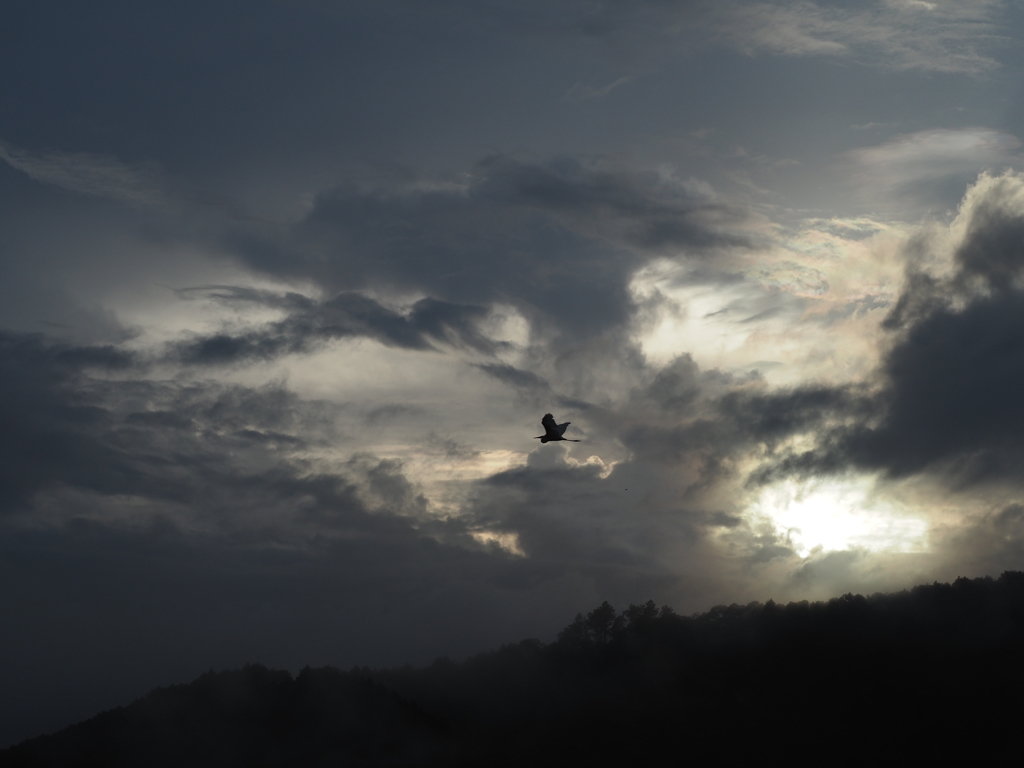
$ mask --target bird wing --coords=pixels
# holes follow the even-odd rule
[[[558,435],[562,434],[558,430],[558,426],[555,422],[552,414],[548,413],[542,419],[541,423],[545,430],[546,434],[551,435]]]
[[[557,430],[559,434],[564,435],[567,428],[571,422],[566,422],[561,424],[557,425]]]

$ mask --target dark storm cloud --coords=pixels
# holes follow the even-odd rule
[[[0,340],[0,412],[4,427],[0,434],[3,479],[2,512],[6,514],[31,510],[34,495],[75,489],[101,497],[133,497],[215,513],[240,503],[244,496],[269,506],[299,492],[301,467],[286,460],[288,453],[314,439],[322,405],[299,403],[294,396],[275,386],[253,389],[212,384],[192,385],[108,376],[112,372],[126,372],[127,357],[107,348],[76,348],[51,344],[40,337],[6,334]],[[343,484],[333,491],[329,483],[318,479],[304,491],[316,496],[344,497]]]
[[[626,407],[621,409],[613,416],[614,429],[622,443],[632,451],[632,461],[653,466],[670,467],[688,466],[695,475],[691,482],[705,487],[727,472],[726,466],[742,440],[742,435],[728,419],[720,416],[717,400],[731,390],[741,391],[753,381],[748,377],[735,377],[716,370],[702,371],[690,355],[681,355],[660,369],[652,372],[652,377],[645,386],[634,389]]]
[[[532,165],[501,156],[480,161],[466,182],[455,186],[361,191],[349,186],[320,195],[312,212],[285,242],[253,241],[250,236],[235,242],[236,251],[252,267],[283,277],[313,279],[328,290],[357,291],[371,286],[425,292],[438,302],[421,307],[418,319],[427,334],[454,333],[465,343],[481,345],[480,338],[466,335],[466,318],[454,319],[451,305],[509,303],[538,325],[584,338],[627,323],[632,305],[627,286],[632,273],[654,255],[706,257],[726,249],[751,245],[748,238],[738,233],[747,214],[705,198],[702,193],[673,180],[570,158]]]
[[[531,371],[502,363],[474,363],[473,367],[495,380],[511,388],[515,393],[518,402],[540,412],[554,408],[571,410],[576,412],[591,411],[595,406],[589,400],[566,394],[564,390],[557,389],[545,378]],[[533,358],[539,357],[538,351],[533,349]],[[569,385],[569,389],[575,389],[571,382],[562,382]],[[555,365],[556,369],[562,361],[556,361]]]
[[[563,573],[585,578],[602,593],[608,591],[663,590],[673,579],[670,565],[665,559],[665,550],[678,543],[679,536],[692,541],[699,537],[695,530],[701,521],[699,514],[675,514],[666,529],[661,526],[663,512],[652,494],[646,498],[651,507],[641,520],[622,517],[633,503],[621,486],[629,471],[602,478],[604,468],[598,464],[570,464],[558,448],[543,455],[532,455],[526,465],[492,475],[474,489],[473,504],[479,522],[492,531],[514,533],[521,548],[528,553],[532,567],[520,571],[521,589]],[[637,484],[636,501],[644,497],[643,485]]]
[[[983,177],[982,183],[988,186],[984,194],[972,202],[963,240],[956,251],[955,257],[959,270],[955,280],[955,288],[970,288],[970,280],[980,280],[987,289],[995,292],[1022,288],[1020,282],[1024,269],[1024,215],[1015,199],[1019,199],[1021,180],[1016,176],[1008,174],[994,179]]]
[[[680,412],[691,406],[701,392],[700,369],[690,355],[684,355],[676,359],[657,373],[646,394],[658,403],[660,407],[666,410]]]
[[[62,624],[57,635],[112,672],[116,655],[99,640],[103,628],[153,646],[121,621],[173,623],[175,636],[192,649],[193,663],[206,664],[210,653],[231,656],[246,631],[236,627],[226,645],[210,644],[206,629],[213,615],[252,616],[233,602],[245,594],[274,609],[258,625],[260,653],[284,654],[296,624],[284,614],[300,612],[324,631],[323,612],[306,609],[330,604],[327,634],[349,645],[355,661],[383,653],[371,638],[412,610],[432,652],[466,653],[483,640],[449,639],[451,614],[470,600],[498,605],[503,591],[535,583],[528,565],[468,535],[474,520],[430,517],[426,497],[404,474],[402,462],[359,452],[327,473],[303,458],[303,449],[332,443],[325,405],[300,401],[284,389],[104,378],[112,363],[109,350],[57,347],[42,339],[6,335],[0,348],[2,379],[0,454],[3,458],[4,567],[23,576],[4,580],[0,603],[24,618],[52,605],[57,591],[91,620],[76,630]],[[39,669],[49,664],[47,651],[31,652],[24,629],[39,623],[27,618],[0,631],[4,648],[20,647],[21,668]],[[27,594],[11,586],[51,556],[58,564]],[[455,440],[430,436],[430,448],[465,460],[476,454]],[[370,624],[355,632],[348,629],[353,610]],[[411,652],[399,641],[380,660]],[[168,577],[182,568],[207,586],[198,589],[190,576]],[[507,615],[494,624],[507,630],[519,619]],[[157,582],[163,585],[154,592],[142,585]],[[423,611],[434,603],[433,619]],[[7,669],[5,681],[18,675]]]
[[[713,418],[697,418],[683,424],[663,427],[643,424],[630,427],[622,437],[623,443],[633,450],[635,460],[670,466],[690,464],[698,475],[700,484],[706,486],[726,477],[732,473],[731,461],[734,457],[738,442],[734,433],[725,423]]]
[[[227,537],[241,546],[310,546],[321,538],[351,540],[372,549],[378,540],[401,548],[425,535],[443,549],[489,552],[503,564],[510,557],[504,550],[480,543],[469,534],[480,530],[518,534],[531,557],[517,566],[494,564],[494,577],[506,588],[522,589],[570,573],[616,574],[620,586],[669,582],[668,566],[645,563],[643,542],[658,539],[654,516],[636,532],[617,515],[621,500],[609,495],[608,468],[601,463],[573,464],[558,452],[531,456],[528,466],[503,472],[477,484],[474,499],[457,519],[431,516],[424,493],[405,476],[402,462],[358,452],[327,473],[303,456],[308,448],[330,447],[335,438],[329,425],[331,406],[301,400],[278,385],[252,388],[235,385],[148,380],[141,369],[127,369],[132,361],[108,348],[77,348],[53,344],[42,338],[6,335],[0,353],[4,372],[0,448],[5,459],[4,512],[22,521],[45,514],[48,499],[59,499],[59,518],[39,518],[72,536],[76,526],[97,526],[97,534],[123,525],[143,536],[156,524],[179,536]],[[429,451],[466,461],[478,452],[452,438],[432,434],[426,439]],[[421,563],[424,578],[445,590],[446,578],[430,557]],[[397,410],[383,405],[369,416],[377,420]],[[661,383],[654,391],[670,400],[674,389]],[[116,513],[131,498],[127,521]],[[694,514],[686,525],[702,525],[701,514]]]
[[[545,379],[532,372],[520,369],[504,363],[488,363],[484,364],[475,364],[477,368],[493,378],[517,389],[546,394],[551,391],[551,386]]]
[[[788,437],[838,421],[846,422],[852,419],[867,420],[875,414],[876,406],[870,392],[854,387],[841,388],[811,385],[771,392],[743,393],[728,393],[719,402],[720,413],[741,427],[751,439],[772,447]]]
[[[884,467],[898,476],[946,463],[960,482],[971,483],[986,479],[1012,478],[1018,474],[1024,447],[1024,319],[1024,214],[1013,202],[1020,189],[1020,179],[1009,175],[994,179],[983,178],[965,205],[963,234],[954,254],[955,271],[947,280],[913,272],[888,324],[899,334],[883,365],[885,388],[880,401],[885,414],[879,428],[858,431],[841,440],[841,449],[860,465]]]
[[[0,673],[0,687],[23,694],[3,701],[1,738],[20,738],[115,704],[155,684],[194,674],[212,664],[234,664],[238,652],[286,667],[328,662],[384,664],[468,653],[523,633],[551,635],[579,605],[601,593],[619,600],[671,586],[674,578],[666,557],[654,563],[650,555],[668,540],[652,512],[637,527],[621,517],[622,498],[611,495],[602,464],[569,464],[560,453],[532,457],[528,466],[483,480],[460,517],[431,515],[428,501],[398,461],[359,452],[327,471],[304,455],[307,448],[331,448],[330,406],[303,401],[283,388],[149,380],[131,358],[108,348],[78,348],[8,333],[0,346],[0,413],[4,484],[0,606],[20,619],[0,627],[0,643],[20,661]],[[476,452],[452,438],[430,435],[427,448],[464,461]],[[517,557],[479,532],[516,535],[531,556]],[[60,706],[45,706],[37,693],[61,685],[73,689]],[[693,540],[704,518],[694,513],[673,523]],[[48,643],[39,644],[37,628],[46,627]]]
[[[153,511],[173,527],[197,525],[212,535],[237,534],[258,544],[265,536],[276,542],[295,535],[389,536],[409,527],[408,518],[430,535],[478,548],[461,523],[426,519],[427,499],[403,473],[402,462],[358,452],[327,473],[305,458],[304,449],[330,447],[338,438],[329,422],[336,409],[327,404],[303,400],[279,386],[249,387],[222,384],[147,380],[140,375],[111,378],[111,372],[124,374],[127,362],[107,348],[75,348],[48,342],[44,338],[6,334],[0,337],[0,420],[0,454],[3,458],[3,514],[21,513],[21,519],[40,514],[42,495],[76,493],[79,502],[68,504],[65,522],[81,515],[105,524],[122,499],[134,498],[138,526],[153,521]],[[431,435],[427,440],[433,448],[465,458],[474,452],[456,441]]]
[[[592,567],[604,579],[619,578],[653,585],[670,578],[671,558],[661,556],[668,550],[700,551],[709,528],[738,526],[739,495],[728,491],[724,500],[722,490],[743,482],[738,459],[759,442],[749,423],[757,408],[741,413],[734,400],[750,403],[767,388],[761,376],[735,376],[716,370],[702,371],[689,355],[682,355],[661,368],[642,367],[636,372],[647,379],[619,403],[590,403],[563,398],[545,382],[546,404],[560,402],[559,418],[572,419],[574,434],[586,437],[582,448],[563,455],[561,447],[531,454],[526,465],[493,475],[477,486],[472,507],[490,529],[517,533],[522,548],[536,561],[547,559],[553,568],[560,557]],[[533,397],[541,393],[538,383],[518,370],[492,370],[493,374]],[[622,457],[612,465],[597,455]],[[804,420],[817,423],[810,414]]]
[[[878,89],[869,68],[767,61],[765,55],[832,57],[904,69],[977,73],[994,65],[981,41],[992,15],[971,0],[934,9],[824,2],[579,2],[331,3],[86,4],[43,0],[6,9],[0,35],[5,109],[0,110],[0,194],[5,323],[24,329],[94,311],[92,338],[132,340],[121,347],[59,345],[41,337],[0,335],[0,657],[0,740],[39,733],[215,666],[422,663],[440,654],[464,655],[524,636],[551,637],[574,613],[607,599],[620,605],[654,596],[686,610],[762,594],[765,563],[784,571],[797,556],[770,524],[753,531],[747,504],[760,489],[744,485],[752,457],[775,475],[880,467],[896,472],[929,471],[1013,442],[1020,419],[999,417],[1021,372],[990,360],[1017,353],[1012,210],[979,210],[957,283],[911,289],[890,323],[892,352],[875,390],[808,385],[774,392],[764,380],[701,368],[687,355],[657,366],[636,340],[673,301],[630,292],[634,277],[654,260],[671,259],[680,287],[700,285],[745,332],[794,319],[829,290],[825,273],[792,263],[752,276],[750,262],[776,259],[786,230],[764,216],[831,215],[819,159],[850,148],[845,125],[873,120],[913,127],[958,104],[1005,111],[1001,93],[901,75]],[[1018,557],[1019,517],[1012,509],[979,522],[972,547]],[[551,410],[583,443],[537,447],[537,420]],[[255,281],[280,291],[224,286],[179,291],[180,299],[222,304],[193,314],[155,287]],[[715,197],[751,167],[759,214]],[[953,410],[985,385],[969,425],[927,424],[927,408]],[[280,383],[243,387],[268,372],[345,402],[307,401]],[[790,456],[791,438],[818,437],[818,451]],[[712,46],[730,50],[660,66]],[[330,361],[283,359],[330,350]],[[940,338],[961,336],[946,362]],[[169,327],[196,330],[166,342]],[[915,98],[880,99],[887,87]]]
[[[374,425],[383,422],[398,420],[418,415],[423,413],[423,409],[417,407],[399,403],[390,403],[375,407],[367,413],[365,419],[367,424]]]
[[[937,307],[907,330],[905,337],[888,355],[883,369],[889,383],[884,397],[885,418],[880,428],[850,436],[843,445],[858,463],[887,467],[893,474],[907,474],[944,460],[953,461],[964,481],[981,479],[987,475],[1011,477],[1018,472],[1024,447],[1024,345],[1024,293],[1008,291],[1000,295],[975,299],[960,311]]]
[[[968,196],[961,213],[960,238],[954,249],[952,273],[947,278],[911,268],[903,292],[883,324],[894,335],[881,365],[876,392],[869,394],[848,389],[804,388],[791,395],[772,394],[739,406],[765,415],[748,421],[752,434],[779,431],[780,435],[806,430],[817,434],[818,448],[769,462],[760,475],[762,480],[788,473],[804,475],[839,472],[851,467],[884,470],[895,478],[927,471],[941,474],[947,482],[966,486],[989,480],[1019,483],[1024,450],[1024,268],[1024,213],[1019,206],[1022,179],[1011,174],[996,178],[984,176]],[[928,243],[915,243],[914,248],[928,248]]]
[[[95,404],[86,392],[81,391],[84,371],[90,369],[111,372],[123,371],[132,364],[132,356],[111,347],[78,347],[48,344],[39,336],[0,333],[0,482],[0,514],[7,513],[23,504],[33,491],[46,484],[64,482],[103,486],[124,469],[123,457],[115,448],[97,439],[96,435],[110,427],[111,419],[108,410]]]
[[[479,329],[479,322],[487,316],[486,308],[474,305],[455,304],[431,298],[426,298],[414,303],[409,318],[410,323],[423,334],[436,340],[448,343],[456,347],[461,346],[492,354],[499,349],[509,346],[504,342],[495,342],[486,337]]]
[[[284,319],[240,334],[221,333],[200,337],[173,345],[175,357],[188,364],[227,364],[267,360],[287,354],[311,352],[329,341],[347,338],[368,337],[389,346],[414,350],[432,350],[434,341],[491,354],[502,345],[490,340],[479,331],[478,324],[488,314],[485,308],[472,305],[459,305],[428,298],[416,302],[407,314],[400,314],[359,293],[346,291],[323,303],[295,293],[280,294],[254,289],[220,286],[179,292],[186,296],[205,296],[229,303],[247,302],[288,312]]]
[[[599,164],[585,164],[575,158],[556,159],[544,165],[525,164],[500,155],[482,160],[477,169],[477,193],[484,199],[518,208],[547,212],[573,229],[599,232],[610,238],[650,250],[665,248],[699,250],[750,244],[747,239],[719,229],[714,225],[742,223],[746,217],[743,212],[712,201],[698,188],[645,173],[603,167]]]

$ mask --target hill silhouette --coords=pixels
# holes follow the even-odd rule
[[[1024,707],[1024,572],[1005,572],[998,578],[959,579],[892,594],[846,595],[825,602],[720,606],[686,617],[651,602],[617,612],[608,602],[577,618],[549,645],[530,639],[456,663],[441,658],[428,667],[381,670],[304,669],[295,677],[254,664],[235,671],[206,673],[190,684],[158,689],[135,702],[53,734],[32,739],[0,753],[0,766],[168,766],[519,765],[537,761],[600,765],[639,760],[725,762],[744,759],[915,760],[961,753],[972,760],[1010,758]]]

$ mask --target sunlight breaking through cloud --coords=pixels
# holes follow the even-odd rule
[[[551,638],[575,612],[600,604],[667,604],[684,616],[716,604],[833,596],[1024,568],[1024,249],[1024,153],[1014,109],[1024,17],[1005,0],[706,0],[264,3],[240,20],[237,4],[176,4],[166,11],[54,13],[50,3],[9,3],[4,111],[0,109],[0,474],[0,650],[0,747],[94,714],[213,665],[402,664],[463,656],[526,637]],[[539,443],[544,413],[569,424],[566,443]]]
[[[875,493],[873,478],[864,476],[852,479],[803,482],[788,480],[766,487],[748,511],[750,515],[770,520],[782,536],[789,541],[798,554],[805,557],[816,551],[837,551],[861,549],[873,552],[907,552],[922,551],[925,547],[929,524],[924,519],[904,513],[895,503]]]
[[[518,557],[525,557],[527,556],[520,546],[518,535],[515,533],[488,531],[476,531],[470,535],[481,544],[494,544],[509,553]]]

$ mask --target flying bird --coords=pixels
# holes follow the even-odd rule
[[[550,441],[563,441],[580,442],[580,440],[570,439],[563,436],[566,429],[571,422],[567,422],[560,424],[556,424],[553,415],[547,412],[542,419],[541,423],[545,430],[545,434],[534,438],[535,439],[540,439],[542,443],[546,443]]]

